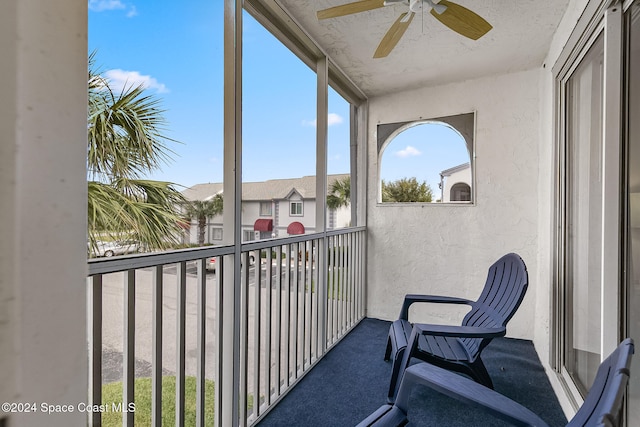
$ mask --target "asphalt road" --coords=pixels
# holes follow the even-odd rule
[[[275,284],[271,289],[272,304],[271,309],[271,376],[275,378],[278,356],[280,360],[280,376],[285,379],[287,371],[294,373],[293,360],[302,361],[305,357],[301,348],[309,349],[316,329],[313,314],[317,309],[316,294],[308,291],[312,288],[308,282],[290,290],[281,289],[279,305]],[[122,381],[122,356],[124,337],[124,272],[103,275],[103,382]],[[267,294],[265,265],[261,265],[262,277],[259,293],[255,288],[256,265],[251,265],[249,269],[248,313],[246,318],[248,323],[247,348],[246,356],[249,368],[247,375],[248,390],[255,388],[255,368],[260,370],[260,389],[264,387],[266,375],[266,352],[262,350],[259,364],[254,356],[256,345],[264,349],[268,343],[266,337],[267,314],[266,299]],[[135,342],[136,376],[147,377],[151,374],[153,339],[153,316],[152,269],[141,269],[136,271],[135,304]],[[162,368],[164,374],[174,374],[176,369],[177,327],[177,269],[175,265],[164,267],[163,274]],[[186,312],[185,359],[186,375],[195,377],[197,368],[197,269],[195,263],[188,263],[186,278]],[[217,352],[216,273],[211,271],[206,273],[205,354],[205,377],[212,380],[215,376]],[[260,298],[260,323],[256,324],[256,301]],[[281,327],[279,347],[274,332]],[[287,350],[293,343],[298,343],[299,351]],[[260,328],[259,339],[254,333],[256,326]],[[274,285],[277,272],[273,266]],[[283,270],[283,284],[285,275]]]

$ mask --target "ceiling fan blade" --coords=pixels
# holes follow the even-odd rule
[[[384,0],[362,0],[359,1],[329,8],[323,10],[317,11],[317,19],[321,20],[322,19],[333,18],[380,8],[384,6]]]
[[[412,11],[407,13],[403,13],[394,23],[390,28],[381,41],[374,54],[373,58],[382,58],[388,56],[391,51],[392,51],[406,31],[415,14]],[[408,18],[404,18],[409,14]]]
[[[442,0],[437,4],[446,6],[446,10],[439,15],[433,8],[430,13],[442,23],[454,31],[462,35],[471,39],[476,40],[484,35],[493,28],[488,22],[478,15],[470,10],[458,4],[446,0]]]

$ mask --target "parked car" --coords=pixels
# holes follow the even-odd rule
[[[216,271],[216,257],[211,257],[213,258],[208,259],[206,263],[206,269],[209,271]]]
[[[209,271],[216,271],[216,257],[211,257],[213,258],[208,259],[206,263],[206,269]],[[249,254],[249,259],[250,265],[254,265],[255,263],[255,258],[253,254]]]
[[[139,252],[141,251],[141,246],[138,242],[130,240],[124,241],[111,241],[107,242],[103,241],[97,241],[95,247],[91,247],[92,255],[98,257],[110,257],[116,255],[120,255]]]

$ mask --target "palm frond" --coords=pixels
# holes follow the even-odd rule
[[[146,180],[120,180],[113,183],[105,183],[93,181],[88,182],[88,220],[89,240],[93,244],[105,234],[116,237],[126,235],[148,247],[162,249],[171,247],[179,242],[182,230],[180,226],[182,218],[179,211],[179,205],[185,201],[182,196],[170,183]]]
[[[92,69],[93,60],[90,56],[89,87],[88,135],[88,168],[92,179],[102,175],[113,178],[122,176],[134,178],[156,169],[169,162],[174,152],[167,146],[167,142],[178,142],[164,135],[166,123],[163,115],[165,111],[160,108],[160,99],[152,95],[145,95],[143,86],[124,88],[121,93],[116,95],[110,87],[108,82]]]
[[[88,206],[88,231],[90,243],[94,244],[99,237],[107,235],[116,238],[125,237],[135,239],[150,248],[168,248],[178,242],[183,230],[180,226],[182,219],[180,210],[185,201],[173,183],[141,179],[148,173],[169,162],[173,153],[166,143],[176,141],[165,136],[166,124],[159,99],[152,95],[147,95],[143,86],[125,87],[119,94],[115,94],[106,79],[95,69],[95,51],[89,55],[88,84],[89,103],[88,108],[88,144],[87,157],[89,201]]]
[[[330,189],[329,194],[327,197],[327,206],[331,209],[337,209],[344,206],[345,207],[350,204],[350,177],[344,177],[333,182]]]

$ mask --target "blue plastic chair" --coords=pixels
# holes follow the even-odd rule
[[[543,420],[530,410],[512,400],[465,377],[426,363],[419,363],[407,368],[404,374],[395,404],[388,404],[381,407],[360,423],[357,427],[370,427],[405,426],[409,421],[407,417],[409,397],[413,388],[417,385],[425,386],[462,402],[476,405],[496,417],[516,425],[542,427],[547,425]],[[569,427],[616,427],[620,425],[622,403],[630,373],[631,358],[634,351],[633,340],[627,337],[610,356],[601,363],[592,386],[582,406],[567,425]]]
[[[415,357],[443,368],[467,374],[476,381],[492,389],[493,383],[480,356],[482,351],[492,339],[506,335],[506,325],[522,302],[528,286],[528,274],[525,264],[519,255],[511,252],[497,260],[489,269],[487,279],[483,290],[477,301],[445,296],[413,295],[406,295],[398,320],[394,321],[390,327],[385,355],[385,360],[392,358],[393,365],[387,401],[392,404],[404,370],[409,364],[411,358]],[[464,318],[461,326],[416,324],[420,329],[415,331],[408,319],[409,306],[417,302],[466,304],[471,306],[471,310]]]

